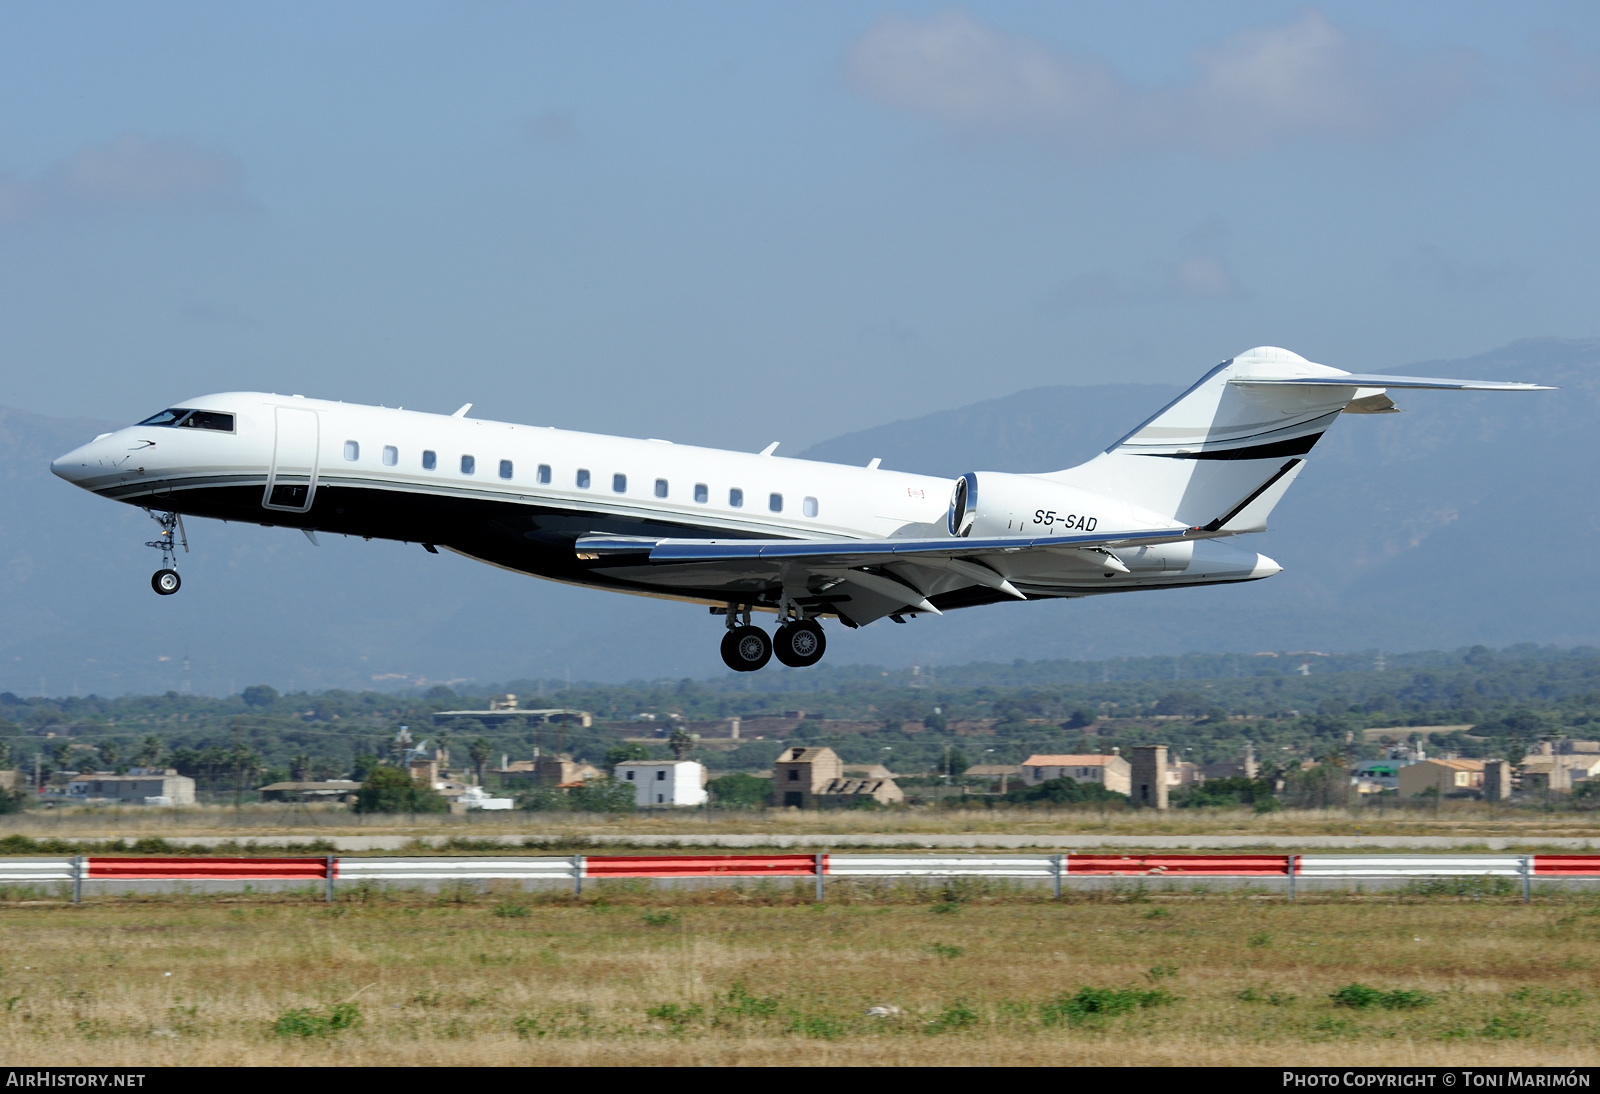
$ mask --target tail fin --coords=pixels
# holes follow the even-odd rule
[[[1088,463],[1046,476],[1094,492],[1118,497],[1164,516],[1213,531],[1244,532],[1264,529],[1266,518],[1305,463],[1303,459],[1341,412],[1380,413],[1395,409],[1383,391],[1393,387],[1494,390],[1535,390],[1535,385],[1357,375],[1313,363],[1289,351],[1260,346],[1215,367],[1187,391]]]

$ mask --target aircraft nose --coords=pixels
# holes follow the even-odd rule
[[[81,447],[53,460],[50,465],[51,472],[57,476],[69,482],[75,482],[80,475],[84,467],[84,462],[82,458],[83,448]]]
[[[92,475],[99,464],[101,442],[106,434],[53,460],[50,465],[52,473],[70,483],[81,484]]]
[[[1268,556],[1257,554],[1256,563],[1251,576],[1264,578],[1272,576],[1282,571],[1282,566]]]

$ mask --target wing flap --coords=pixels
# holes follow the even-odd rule
[[[578,538],[574,547],[580,559],[594,561],[644,556],[651,563],[704,563],[756,560],[773,562],[801,561],[813,564],[850,567],[881,564],[896,558],[960,559],[1035,550],[1109,548],[1180,541],[1201,532],[1195,527],[1160,528],[1032,537],[847,540],[709,539],[674,539],[590,534]]]

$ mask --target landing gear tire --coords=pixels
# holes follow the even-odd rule
[[[154,573],[151,580],[152,587],[156,593],[167,597],[177,592],[181,586],[181,579],[176,569],[164,568]]]
[[[762,669],[769,661],[773,652],[772,641],[763,629],[750,625],[743,625],[729,629],[721,643],[721,654],[726,665],[735,671],[747,672]]]
[[[825,653],[826,641],[822,627],[814,619],[786,623],[779,628],[773,638],[774,655],[786,666],[797,668],[809,667],[817,663]]]

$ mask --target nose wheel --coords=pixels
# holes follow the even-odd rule
[[[186,554],[188,545],[180,515],[175,512],[158,512],[146,510],[148,515],[159,524],[161,531],[156,541],[147,541],[146,546],[160,550],[162,554],[162,567],[152,575],[151,586],[158,595],[169,596],[177,592],[181,586],[181,579],[177,571],[177,555],[179,545]]]

